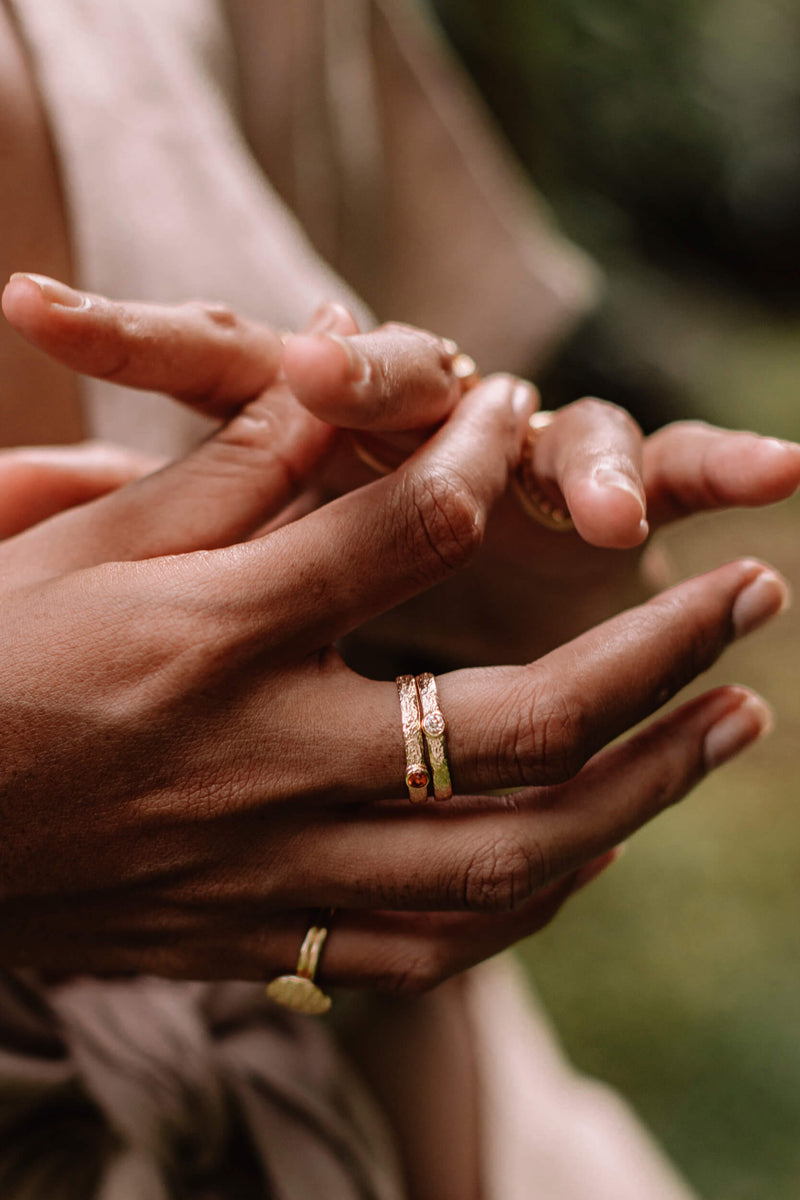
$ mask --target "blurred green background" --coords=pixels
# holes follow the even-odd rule
[[[648,425],[683,414],[800,439],[800,4],[795,0],[436,0],[438,13],[521,158],[569,232],[604,264],[610,282],[604,312],[585,338],[559,398],[586,386],[635,405]],[[762,690],[777,710],[774,736],[702,785],[690,799],[634,839],[627,856],[522,951],[571,1056],[579,1066],[617,1085],[638,1109],[705,1200],[798,1200],[800,1183],[800,815],[796,807],[800,744],[800,623],[792,612],[732,651],[702,684],[736,680]],[[800,592],[800,500],[769,511],[699,519],[664,538],[680,577],[743,554],[756,554],[781,568]]]

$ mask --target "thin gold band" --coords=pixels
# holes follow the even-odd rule
[[[439,704],[438,692],[434,676],[430,673],[422,673],[416,677],[416,682],[422,715],[421,726],[425,741],[434,789],[434,795],[437,800],[446,800],[452,797],[452,784],[447,753],[446,734],[447,724]]]
[[[405,782],[410,800],[414,803],[419,803],[427,799],[430,774],[425,761],[423,739],[421,728],[421,715],[420,702],[414,677],[410,675],[398,676],[396,682],[400,705],[406,760]]]
[[[387,476],[396,468],[369,449],[355,433],[348,431],[350,443],[356,455],[363,464],[380,476]]]
[[[552,502],[542,489],[540,481],[534,469],[534,460],[536,444],[542,432],[554,421],[556,413],[541,411],[532,415],[529,420],[528,433],[519,466],[513,478],[513,483],[519,500],[525,512],[540,524],[553,531],[568,532],[575,528],[567,509]]]
[[[331,1007],[331,999],[315,982],[319,959],[328,935],[328,927],[314,924],[308,929],[300,950],[295,973],[276,977],[266,987],[266,995],[276,1003],[295,1012],[311,1015],[325,1014]]]
[[[315,978],[320,956],[328,934],[328,929],[324,926],[311,926],[308,931],[301,947],[296,970],[298,976],[306,978],[313,983]]]

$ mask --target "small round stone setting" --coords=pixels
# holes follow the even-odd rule
[[[407,769],[405,777],[406,785],[413,788],[427,788],[429,781],[429,774],[427,769],[424,765],[414,764]]]
[[[439,711],[434,711],[429,713],[423,718],[422,725],[423,730],[428,736],[433,737],[441,736],[445,732],[446,724],[443,714]]]

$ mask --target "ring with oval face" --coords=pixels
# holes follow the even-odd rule
[[[321,1015],[330,1010],[332,1001],[315,982],[319,959],[329,931],[325,925],[312,925],[307,932],[301,947],[295,974],[280,975],[266,986],[267,997],[292,1011],[309,1015]]]

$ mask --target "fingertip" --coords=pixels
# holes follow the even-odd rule
[[[565,486],[567,506],[577,531],[586,542],[599,548],[618,549],[632,549],[642,544],[650,533],[642,499],[632,480],[618,471],[601,471],[588,478],[582,478]]]
[[[770,706],[762,697],[748,689],[735,689],[739,702],[734,708],[730,709],[710,727],[703,741],[703,753],[706,770],[711,771],[727,762],[755,742],[768,735],[774,727],[774,714]]]
[[[2,296],[3,311],[8,321],[16,331],[39,348],[52,349],[55,340],[72,328],[72,321],[76,316],[82,321],[85,315],[93,306],[92,298],[54,279],[33,273],[15,273],[7,283]]]
[[[10,278],[3,289],[2,298],[2,310],[9,322],[15,327],[25,323],[44,308],[44,297],[42,291],[31,276],[20,273],[14,273]]]
[[[778,500],[788,498],[800,485],[800,445],[774,438],[760,438],[754,449],[755,460],[753,466],[763,474],[764,483],[770,490],[770,499]]]

